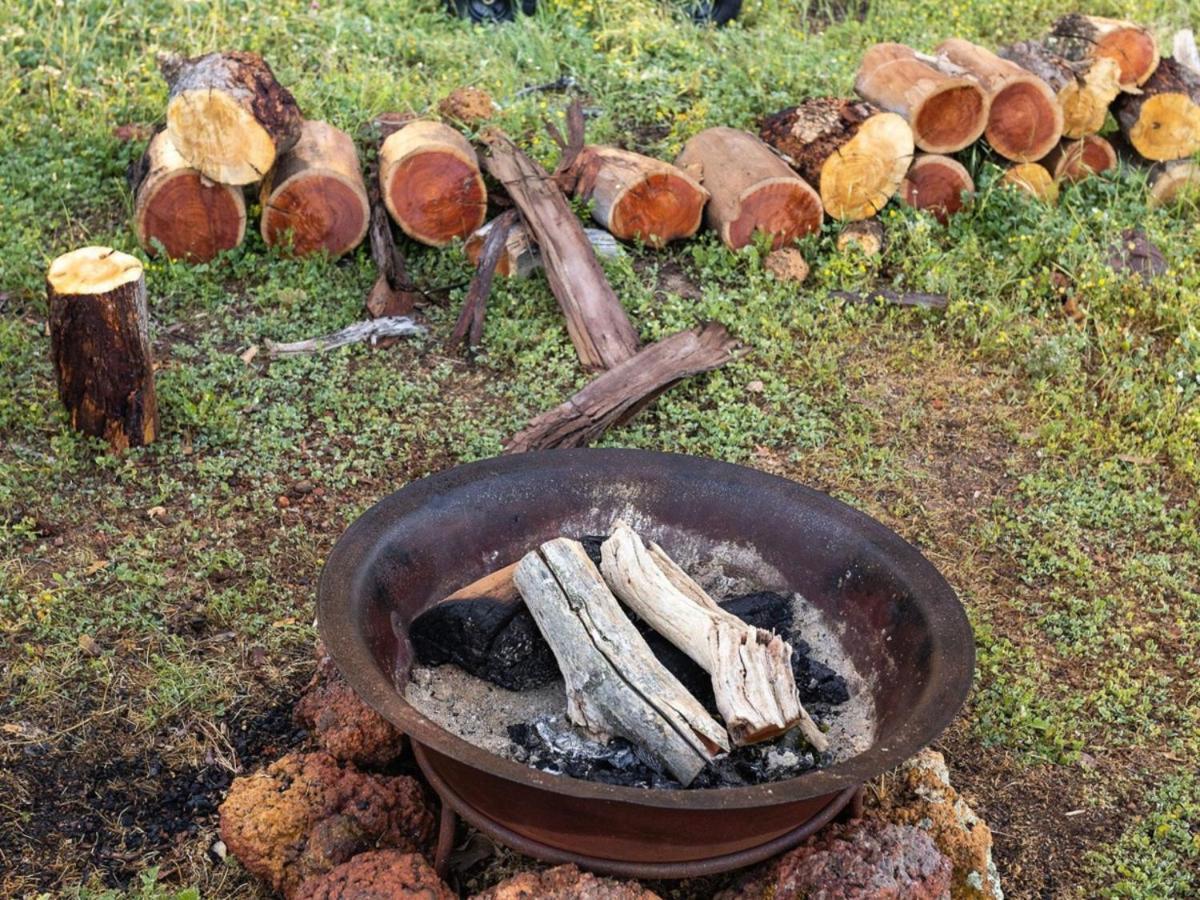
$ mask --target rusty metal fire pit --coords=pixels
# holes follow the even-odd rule
[[[551,861],[572,861],[602,873],[649,878],[686,877],[752,864],[794,845],[838,815],[864,782],[902,762],[937,737],[957,713],[970,688],[975,645],[963,608],[944,579],[916,549],[873,519],[817,491],[755,470],[701,458],[630,450],[599,449],[513,455],[470,464],[415,482],[378,503],[353,523],[331,553],[321,579],[318,607],[321,636],[343,674],[366,701],[410,736],[423,772],[443,800],[443,852],[452,834],[452,811],[514,849]],[[617,516],[634,520],[669,552],[680,543],[750,547],[769,578],[781,581],[762,588],[799,592],[843,629],[842,642],[858,669],[872,685],[877,717],[875,741],[866,752],[793,779],[750,787],[703,790],[661,790],[615,786],[546,773],[475,748],[418,712],[401,694],[414,661],[407,633],[411,621],[440,599],[561,534],[603,533]]]

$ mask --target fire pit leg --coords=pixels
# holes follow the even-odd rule
[[[864,810],[865,786],[860,785],[855,791],[847,804],[840,810],[835,819],[836,822],[843,823],[862,818]]]
[[[453,850],[458,821],[458,816],[448,803],[442,800],[438,838],[434,859],[434,866],[438,876],[444,879],[447,875],[450,855]]]

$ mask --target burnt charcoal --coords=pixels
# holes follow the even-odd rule
[[[560,677],[557,664],[549,647],[541,635],[531,615],[522,603],[499,600],[485,597],[442,603],[425,612],[413,622],[409,632],[417,658],[422,664],[434,666],[452,662],[473,675],[510,690],[519,691],[539,687]]]
[[[608,539],[609,536],[585,535],[578,539],[591,561],[599,568],[601,564],[601,560],[602,556],[601,551],[602,544]]]
[[[790,596],[770,591],[760,591],[728,598],[720,604],[723,609],[738,616],[750,625],[785,636],[792,634],[794,622],[794,606]]]
[[[810,709],[810,713],[817,715],[823,708],[843,704],[850,699],[849,689],[844,678],[830,667],[811,657],[811,646],[803,640],[794,640],[792,663],[793,672],[802,703]]]

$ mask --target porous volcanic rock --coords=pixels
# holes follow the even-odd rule
[[[949,900],[952,867],[925,832],[912,827],[859,821],[846,825],[832,826],[771,864],[765,872],[739,888],[719,895],[725,900]]]
[[[321,748],[339,760],[366,767],[384,766],[403,752],[405,737],[399,730],[360,699],[338,670],[331,658],[320,651],[320,658],[316,672],[304,691],[295,708],[296,722],[311,732]]]
[[[432,866],[419,854],[401,852],[397,850],[378,850],[359,854],[325,874],[306,880],[295,894],[295,900],[456,900],[456,896],[438,876]]]
[[[764,268],[780,281],[788,281],[800,283],[807,279],[810,269],[801,251],[797,248],[788,247],[776,250],[768,254],[764,261]]]
[[[495,105],[490,95],[481,89],[470,86],[466,86],[455,89],[439,103],[438,109],[443,118],[466,125],[476,125],[493,117],[496,113]]]
[[[327,872],[367,849],[392,848],[407,852],[422,852],[429,845],[435,826],[420,784],[407,776],[384,777],[361,772],[351,764],[341,764],[329,753],[288,754],[256,774],[235,779],[220,810],[220,833],[224,843],[249,871],[289,898],[306,879]]]
[[[902,765],[884,785],[874,803],[869,805],[865,815],[874,820],[912,825],[927,832],[939,849],[953,864],[953,897],[958,900],[1004,900],[992,854],[992,836],[989,828],[950,785],[948,768],[941,753],[925,749]]]
[[[481,893],[474,895],[470,900],[554,900],[660,900],[658,895],[631,881],[621,881],[600,877],[581,871],[574,865],[564,865],[540,872],[524,872],[510,878]]]

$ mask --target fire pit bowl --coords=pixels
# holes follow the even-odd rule
[[[381,501],[355,521],[333,549],[321,578],[318,605],[320,633],[340,670],[363,699],[410,736],[421,766],[446,807],[515,849],[553,861],[574,861],[599,871],[637,877],[678,877],[736,868],[785,850],[832,819],[864,782],[897,765],[935,739],[953,719],[969,691],[974,665],[974,638],[963,609],[947,582],[919,552],[883,525],[830,497],[785,479],[735,465],[689,456],[630,450],[593,449],[512,455],[469,464],[417,481]],[[874,694],[877,721],[874,743],[863,753],[797,778],[750,787],[703,790],[661,790],[616,786],[545,773],[474,747],[426,717],[405,700],[402,693],[415,659],[407,630],[416,616],[444,597],[556,536],[604,533],[619,516],[672,553],[701,559],[709,550],[746,567],[763,589],[800,592],[834,624],[849,655]]]

